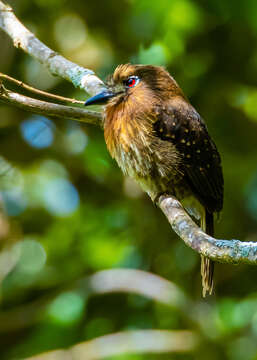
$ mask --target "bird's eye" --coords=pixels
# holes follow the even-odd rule
[[[125,86],[129,88],[131,88],[137,85],[140,80],[139,79],[137,76],[130,76],[129,78],[124,81]]]

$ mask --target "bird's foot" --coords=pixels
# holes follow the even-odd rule
[[[157,208],[159,204],[159,200],[161,196],[165,195],[169,195],[168,192],[164,192],[166,191],[158,193],[155,197],[154,195],[153,202],[154,203]]]

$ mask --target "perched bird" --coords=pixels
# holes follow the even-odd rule
[[[199,219],[202,229],[212,236],[214,232],[213,220],[215,212],[220,212],[223,205],[223,177],[220,156],[214,143],[208,133],[207,128],[203,120],[187,99],[174,79],[164,68],[150,65],[139,65],[125,64],[117,67],[107,85],[107,89],[86,101],[85,105],[98,104],[106,104],[104,111],[104,135],[108,150],[125,174],[135,179],[155,202],[162,193],[171,194],[181,201],[190,214]],[[213,293],[213,274],[214,264],[211,259],[201,256],[201,267],[203,296]]]

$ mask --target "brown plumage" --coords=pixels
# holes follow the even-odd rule
[[[104,114],[104,136],[110,154],[114,157],[124,173],[134,178],[150,196],[155,201],[161,193],[170,193],[178,198],[189,212],[201,221],[201,226],[208,234],[213,235],[213,213],[221,211],[223,203],[223,179],[220,156],[214,143],[209,136],[206,126],[198,113],[188,101],[179,86],[166,70],[161,67],[125,64],[117,67],[108,85],[108,90],[88,100],[85,105],[107,102]],[[201,273],[202,275],[203,295],[211,294],[213,290],[213,262],[206,258],[202,257]]]

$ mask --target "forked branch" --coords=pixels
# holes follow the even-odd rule
[[[15,92],[6,89],[3,84],[0,83],[0,102],[20,108],[27,111],[43,115],[49,117],[74,120],[90,124],[99,125],[101,124],[102,115],[99,112],[87,110],[79,107],[63,105],[44,101],[25,96]]]

